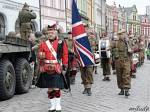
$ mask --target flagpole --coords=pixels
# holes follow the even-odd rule
[[[67,1],[65,0],[65,12],[66,24],[66,33],[67,31]]]

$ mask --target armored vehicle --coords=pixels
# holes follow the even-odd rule
[[[12,98],[14,94],[20,94],[28,92],[31,82],[32,77],[31,74],[31,69],[29,64],[30,52],[29,42],[26,40],[19,38],[0,35],[0,100],[6,100]]]

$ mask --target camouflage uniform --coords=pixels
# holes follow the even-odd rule
[[[144,44],[145,44],[143,40],[142,39],[138,39],[140,40],[139,43],[139,49],[140,49],[139,53],[139,57],[140,67],[144,62],[144,61],[145,55],[144,57],[145,53],[144,55],[145,48]]]
[[[26,39],[28,39],[29,36],[32,31],[31,25],[31,21],[32,19],[36,19],[36,14],[34,12],[30,11],[29,12],[29,7],[25,2],[23,9],[22,7],[22,11],[19,12],[19,16],[18,17],[20,24],[20,30],[21,38]]]
[[[91,32],[87,35],[90,35],[88,37],[91,47],[91,51],[92,49],[93,55],[98,49],[98,43],[96,38],[96,34],[95,34],[92,32]],[[95,72],[96,75],[97,73],[97,66],[94,66]]]
[[[125,93],[125,96],[129,96],[130,95],[129,93],[129,89],[131,88],[131,84],[130,69],[131,71],[130,67],[131,63],[130,59],[130,55],[129,55],[131,51],[130,52],[129,43],[126,43],[128,42],[123,39],[125,39],[125,35],[122,35],[126,32],[123,30],[119,32],[118,31],[118,35],[119,39],[117,43],[116,42],[115,51],[115,58],[116,66],[117,80],[118,88],[122,89],[121,90],[119,94],[120,95],[124,95]]]
[[[116,74],[116,70],[115,61],[115,50],[114,46],[115,46],[118,40],[117,39],[113,39],[111,42],[110,49],[111,47],[111,56],[112,64],[111,62],[113,73],[114,74]]]

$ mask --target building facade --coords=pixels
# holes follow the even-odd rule
[[[137,10],[136,5],[131,6],[133,7],[129,7],[125,8],[125,11],[127,15],[127,24],[125,25],[127,25],[126,29],[127,27],[127,32],[131,34],[133,34],[140,35],[141,33],[141,26],[140,19],[138,15],[138,11]]]
[[[118,22],[118,10],[116,4],[114,2],[114,5],[112,7],[113,21],[113,32],[115,35],[118,31],[118,25],[119,27]]]
[[[149,15],[150,15],[150,6],[146,6],[146,14]]]
[[[112,9],[114,8],[110,7],[112,6],[106,5],[106,31],[109,37],[112,37],[113,35],[113,16]]]
[[[123,6],[122,8],[119,4],[118,13],[118,30],[125,29],[126,29],[126,20],[127,22],[126,18],[127,20],[126,16],[126,13]]]
[[[141,34],[147,37],[150,37],[150,17],[147,15],[142,15],[141,18]]]
[[[42,28],[47,25],[57,24],[58,26],[62,31],[62,32],[66,32],[66,27],[67,29],[66,22],[66,14],[65,9],[66,1],[64,0],[40,0],[41,12],[41,26]]]
[[[95,24],[95,17],[94,4],[95,0],[87,0],[87,16],[89,20],[89,24],[90,26],[94,26]]]
[[[104,31],[106,31],[106,0],[95,0],[95,22],[96,26],[95,24],[96,31],[99,35],[100,37],[102,33]]]
[[[84,22],[82,23],[88,24],[89,23],[89,19],[87,15],[88,14],[87,10],[88,2],[87,0],[76,0],[78,9],[82,20]]]
[[[36,13],[37,17],[36,20],[33,21],[33,25],[32,27],[34,31],[40,30],[40,23],[39,8],[39,0],[33,0],[35,1],[31,0],[0,0],[0,32],[1,34],[5,34],[5,35],[9,33],[11,31],[17,31],[18,33],[19,29],[18,16],[19,12],[22,8],[25,2],[29,5],[31,10],[32,10]]]
[[[71,29],[72,23],[71,25],[72,19],[72,13],[71,9],[72,5],[72,0],[66,0],[66,22],[67,26],[66,24],[67,28],[66,27],[67,31],[67,32],[71,31]]]

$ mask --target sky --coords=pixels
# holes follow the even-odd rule
[[[119,3],[121,6],[128,7],[132,7],[133,4],[135,4],[137,8],[138,12],[138,14],[145,14],[146,12],[146,6],[148,6],[149,5],[150,7],[150,0],[106,0],[106,3],[109,5],[113,5],[114,1],[118,7]]]

